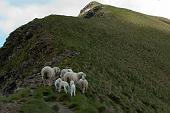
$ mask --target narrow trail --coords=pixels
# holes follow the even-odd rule
[[[60,103],[57,103],[59,108],[59,109],[58,113],[72,113],[74,112]]]
[[[62,104],[63,103],[57,102],[48,102],[47,104],[52,108],[53,105],[57,105],[58,107],[58,111],[55,113],[74,113],[72,110]]]
[[[0,103],[0,113],[18,113],[18,111],[19,105],[15,103],[11,103],[5,104]]]

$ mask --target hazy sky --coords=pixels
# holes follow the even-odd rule
[[[53,14],[63,15],[76,16],[78,15],[80,10],[87,4],[93,0],[0,0],[0,47],[2,46],[5,41],[6,38],[9,34],[11,32],[17,28],[18,27],[34,19],[35,18],[41,18],[48,15]],[[169,14],[170,8],[170,0],[95,0],[102,3],[111,5],[130,9],[147,14],[165,17],[170,19],[170,12]]]

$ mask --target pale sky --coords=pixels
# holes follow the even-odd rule
[[[27,23],[35,18],[42,18],[51,14],[61,15],[76,16],[77,16],[82,8],[90,2],[93,0],[0,0],[0,47],[2,46],[10,32],[14,31],[17,28],[22,25]],[[110,5],[118,7],[126,8],[143,13],[151,15],[160,16],[170,19],[170,0],[95,0],[101,3]]]

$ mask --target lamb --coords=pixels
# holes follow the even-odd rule
[[[78,84],[83,94],[84,93],[85,93],[86,90],[87,92],[88,86],[88,82],[85,78],[85,76],[81,76],[83,77],[78,81]]]
[[[82,76],[86,77],[86,74],[82,72],[74,73],[76,72],[66,72],[63,77],[63,80],[66,81],[70,81],[73,80],[76,84]]]
[[[71,96],[75,96],[76,94],[76,87],[73,80],[71,80],[70,83],[70,89],[71,91],[70,92]]]
[[[59,78],[55,81],[55,88],[58,89],[58,92],[61,92],[61,88],[63,87],[65,92],[67,93],[68,91],[66,90],[69,90],[69,84],[66,82],[61,80],[63,79]]]
[[[69,86],[68,82],[64,81],[61,81],[59,84],[59,90],[57,91],[61,92],[61,88],[63,87],[66,94],[68,93],[66,92],[68,92],[70,87]]]
[[[44,85],[45,87],[45,80],[49,81],[48,82],[48,85],[51,86],[52,84],[53,79],[54,80],[56,73],[59,73],[60,69],[57,67],[52,68],[49,66],[44,66],[46,67],[42,68],[41,73]]]
[[[54,84],[56,89],[58,89],[59,91],[60,82],[63,80],[60,78],[58,78],[55,82]]]

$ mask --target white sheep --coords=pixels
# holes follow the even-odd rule
[[[59,73],[57,72],[61,70],[57,67],[52,68],[49,66],[44,66],[46,67],[42,68],[41,73],[44,85],[45,87],[45,80],[49,81],[48,82],[48,85],[51,86],[56,74],[57,73]]]
[[[66,72],[63,77],[64,82],[65,81],[69,81],[73,80],[75,83],[76,84],[82,76],[86,77],[86,74],[82,72],[74,73],[76,72]]]
[[[71,80],[70,83],[70,89],[71,91],[70,92],[71,96],[75,96],[76,94],[76,87],[73,80]]]
[[[67,72],[73,72],[73,70],[71,69],[62,69],[61,72],[60,77],[63,78],[64,74]]]
[[[66,92],[68,92],[70,87],[69,86],[68,82],[64,81],[61,81],[59,84],[59,90],[57,91],[61,92],[61,88],[63,87],[66,94],[68,93]]]
[[[58,89],[59,91],[60,82],[63,80],[60,78],[58,78],[55,82],[54,84],[56,89]]]
[[[87,92],[88,86],[88,82],[85,78],[85,76],[81,76],[83,77],[78,81],[78,84],[83,94],[84,93],[85,93],[86,90]]]

